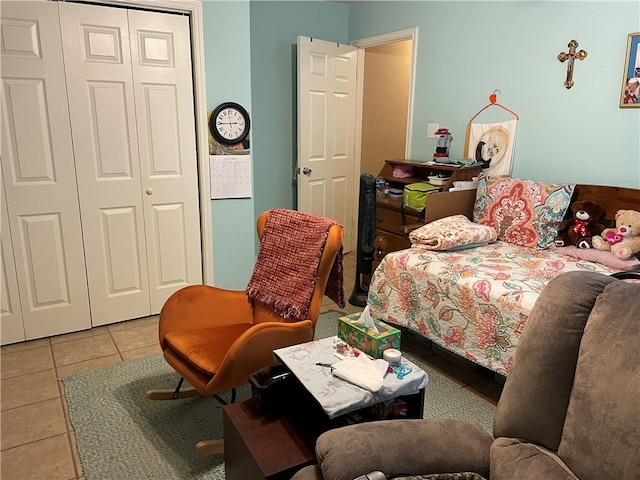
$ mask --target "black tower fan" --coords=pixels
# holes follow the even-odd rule
[[[367,303],[368,286],[372,270],[372,266],[374,251],[375,229],[376,193],[376,180],[374,176],[368,173],[363,173],[360,178],[359,207],[357,245],[356,270],[356,278],[353,291],[349,299],[349,303],[355,306],[365,307]],[[363,287],[362,279],[363,275],[368,279]]]

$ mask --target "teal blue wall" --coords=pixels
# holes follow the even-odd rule
[[[419,27],[415,96],[411,156],[416,159],[430,159],[435,149],[435,140],[426,138],[427,123],[438,123],[453,132],[451,155],[460,159],[463,155],[465,128],[470,118],[488,102],[488,95],[499,88],[498,101],[520,115],[512,176],[543,181],[588,183],[640,187],[640,109],[619,109],[627,33],[640,32],[640,1],[553,1],[446,2],[442,1],[394,2],[356,2],[349,7],[349,35],[351,40],[412,27]],[[568,90],[563,86],[567,68],[556,59],[572,38],[589,53],[585,60],[575,62],[573,87]],[[475,120],[486,122],[507,120],[514,117],[494,106]]]
[[[207,105],[209,111],[225,101],[232,101],[242,104],[251,113],[250,42],[249,1],[203,1],[203,19]],[[254,198],[248,199],[223,199],[211,200],[213,240],[214,284],[220,288],[244,289],[251,274],[255,258],[255,229]]]
[[[297,98],[297,36],[301,35],[347,43],[348,19],[348,7],[343,4],[318,1],[311,2],[273,1],[251,2],[251,84],[252,96],[256,99],[253,103],[253,117],[255,124],[261,127],[254,129],[252,140],[255,150],[254,164],[255,186],[255,215],[270,208],[294,208],[296,204],[296,192],[293,177],[297,159]]]
[[[203,12],[207,99],[207,108],[211,109],[225,101],[235,101],[244,105],[249,111],[252,123],[251,134],[251,152],[253,172],[253,199],[212,200],[214,284],[222,288],[243,289],[250,278],[257,250],[255,222],[258,215],[271,207],[295,208],[295,198],[293,176],[296,157],[296,49],[297,35],[314,36],[347,43],[348,34],[348,6],[341,4],[321,1],[281,2],[238,0],[227,1],[203,0]]]
[[[294,168],[296,160],[296,36],[303,35],[346,43],[355,39],[415,27],[419,28],[411,158],[430,159],[435,148],[434,139],[426,139],[426,123],[437,123],[453,131],[452,156],[462,157],[466,123],[488,100],[490,92],[500,89],[499,102],[520,114],[513,171],[515,177],[545,181],[605,184],[640,188],[640,109],[618,108],[627,35],[640,30],[640,1],[467,1],[357,1],[348,5],[330,2],[241,0],[224,2],[203,1],[208,109],[224,101],[235,100],[246,105],[252,116],[253,200],[212,200],[215,285],[243,289],[249,278],[255,258],[255,219],[260,212],[273,207],[295,207]],[[567,67],[555,58],[573,38],[589,53],[585,61],[576,61],[573,89],[563,88]],[[477,118],[481,122],[508,120],[495,106]]]

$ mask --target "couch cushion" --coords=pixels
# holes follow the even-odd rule
[[[605,287],[589,317],[580,347],[575,378],[558,453],[581,480],[638,478],[640,465],[640,285],[617,281]]]
[[[495,440],[491,446],[490,455],[490,480],[578,480],[576,476],[572,473],[558,456],[553,452],[533,444],[527,443],[517,439],[504,437]]]
[[[516,179],[484,176],[479,180],[473,214],[473,222],[494,227],[498,234],[498,239],[521,246],[544,248],[552,244],[558,231],[558,227],[568,209],[575,185],[571,184],[548,184],[532,181]]]

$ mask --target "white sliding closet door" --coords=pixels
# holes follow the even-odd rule
[[[4,247],[12,245],[25,337],[29,339],[90,328],[90,320],[79,210],[59,26],[57,4],[46,2],[2,2],[1,13],[2,60],[1,67],[2,138],[1,159],[8,220],[2,222],[3,268],[11,268],[10,253]],[[2,327],[2,344],[18,340],[15,326],[5,328],[5,318],[3,314]],[[2,311],[17,295],[9,290],[2,289]]]
[[[147,271],[147,251],[145,239],[140,170],[127,15],[127,10],[123,9],[65,3],[60,3],[60,16],[66,77],[78,183],[93,325],[101,325],[123,319],[146,316],[151,314]]]
[[[177,289],[191,283],[201,283],[201,260],[193,98],[189,44],[189,26],[187,17],[97,6],[63,3],[60,8],[64,55],[83,227],[93,325],[100,325],[159,312],[166,298]]]
[[[1,9],[0,111],[2,207],[0,271],[0,344],[6,344],[74,331],[158,313],[168,296],[184,285],[202,283],[200,220],[189,18],[185,16],[67,2],[3,1]]]
[[[8,213],[1,177],[0,180],[1,239],[0,254],[0,323],[0,344],[14,343],[25,340],[24,325],[20,303],[19,290],[16,272]],[[2,169],[0,167],[0,178]]]
[[[202,282],[201,242],[195,128],[195,120],[189,25],[188,17],[129,10],[129,21],[137,126],[141,168],[151,307],[152,313],[159,312],[167,297],[183,286]]]

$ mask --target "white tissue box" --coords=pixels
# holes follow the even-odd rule
[[[391,348],[400,349],[401,331],[394,327],[390,326],[379,320],[373,319],[379,333],[377,333],[361,324],[353,323],[359,320],[361,313],[355,313],[346,316],[340,317],[338,325],[338,337],[346,342],[353,347],[358,349],[375,358],[382,358],[384,350]]]

